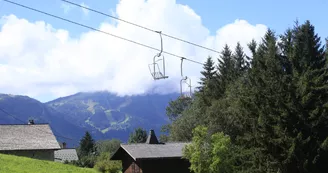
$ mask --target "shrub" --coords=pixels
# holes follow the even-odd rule
[[[110,154],[108,153],[102,153],[98,158],[94,168],[103,173],[118,173],[120,172],[122,168],[121,167],[121,163],[118,161],[113,161],[109,159]]]

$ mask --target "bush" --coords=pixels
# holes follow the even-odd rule
[[[94,168],[103,173],[117,173],[121,172],[121,163],[118,161],[113,161],[109,159],[110,154],[108,153],[102,153],[98,158]]]
[[[83,167],[93,168],[95,164],[97,157],[93,155],[89,155],[89,156],[82,157],[80,160],[80,166]]]
[[[121,164],[117,161],[103,160],[101,161],[96,162],[95,166],[95,170],[96,169],[101,172],[104,173],[118,173],[120,172],[122,168],[121,169]]]

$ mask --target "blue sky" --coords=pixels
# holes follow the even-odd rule
[[[315,0],[311,2],[307,0],[281,0],[271,1],[253,0],[249,1],[237,0],[204,0],[200,1],[196,0],[178,0],[175,2],[190,6],[197,14],[201,16],[203,24],[213,33],[215,33],[217,29],[237,19],[244,19],[253,24],[258,23],[264,24],[274,29],[277,33],[281,33],[288,27],[292,26],[294,21],[297,19],[300,21],[309,20],[315,25],[318,33],[323,36],[328,36],[327,23],[325,22],[327,13],[325,12],[328,7],[328,1],[322,0]],[[44,10],[53,14],[60,15],[93,26],[97,26],[102,22],[108,20],[107,18],[101,15],[91,12],[88,17],[84,17],[81,13],[81,9],[76,7],[66,14],[64,14],[61,6],[63,2],[59,0],[36,1],[32,0],[13,0],[13,1],[25,4],[35,8]],[[82,31],[86,31],[86,29],[71,25],[53,18],[49,17],[0,1],[0,16],[14,14],[32,21],[39,20],[43,20],[50,23],[55,27],[68,29],[78,33]],[[86,0],[80,1],[72,0],[72,2],[79,3],[85,3],[91,8],[110,14],[115,10],[118,0]]]
[[[7,19],[2,20],[0,37],[3,41],[0,45],[0,70],[5,71],[6,82],[0,83],[0,90],[6,93],[26,95],[45,101],[82,91],[108,90],[120,95],[144,93],[155,88],[166,92],[179,91],[179,60],[171,58],[167,61],[170,80],[156,82],[152,81],[148,72],[147,65],[154,53],[131,44],[127,44],[77,26],[8,3],[0,0],[0,16],[15,15]],[[125,0],[121,1],[115,0],[70,0],[79,4],[83,3],[91,8],[110,14],[118,15],[124,19],[152,28],[160,28],[166,33],[171,33],[175,36],[219,50],[226,43],[233,47],[238,40],[245,46],[253,37],[258,41],[268,27],[279,33],[284,32],[287,27],[292,27],[296,18],[300,21],[309,20],[315,25],[316,30],[323,39],[328,36],[326,17],[325,12],[328,6],[328,1],[322,0],[311,1],[297,0],[284,1],[280,0],[272,1],[250,0],[252,1],[222,0],[149,0]],[[119,25],[113,24],[113,20],[92,12],[84,13],[81,8],[72,6],[66,13],[63,6],[68,4],[58,0],[37,1],[33,0],[11,0],[19,3],[97,28],[149,45],[158,46],[158,36],[128,25]],[[185,56],[198,61],[204,61],[209,54],[218,57],[218,55],[170,40],[164,40],[165,50],[176,54]],[[198,82],[200,66],[194,64],[186,64],[184,70],[192,79],[194,85]],[[50,32],[45,26],[34,23],[38,21],[43,21],[54,28]],[[185,6],[191,7],[187,11]],[[8,30],[3,30],[5,25]],[[26,19],[28,23],[22,20]]]

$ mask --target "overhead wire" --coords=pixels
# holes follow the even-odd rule
[[[52,134],[57,137],[64,139],[75,141],[78,141],[78,139],[69,138],[64,136],[53,133],[50,133],[46,131],[44,131],[38,128],[35,129],[39,129],[37,130],[41,131],[45,133]],[[1,108],[0,107],[0,111],[11,117],[20,122],[24,124],[26,123],[26,122],[18,118],[12,114],[11,114],[5,110]],[[55,131],[54,128],[53,130]]]
[[[141,43],[122,37],[95,28],[84,24],[73,21],[68,19],[39,10],[19,3],[13,1],[7,0],[2,0],[5,2],[18,6],[49,16],[80,26],[86,28],[114,37],[139,45],[153,50],[160,51],[161,51],[160,49],[152,47],[148,45]],[[153,30],[133,23],[114,17],[96,10],[91,9],[69,1],[63,0],[64,1],[71,4],[76,5],[94,12],[105,15],[130,24],[150,31],[158,33],[158,31]],[[215,52],[219,53],[218,51],[208,48],[202,46],[182,39],[163,33],[162,34],[162,35],[190,44]],[[162,51],[164,53],[184,60],[203,65],[203,63],[174,54],[166,51]],[[0,108],[0,111],[20,122],[25,123],[24,121],[11,114],[4,110],[4,109]],[[76,139],[74,139],[52,133],[57,137],[59,137],[65,139],[79,141]],[[38,129],[39,130],[48,133],[48,132]]]
[[[112,15],[107,14],[103,12],[93,9],[92,8],[81,5],[67,0],[60,0],[62,1],[70,4],[87,10],[103,15],[123,22],[149,31],[157,33],[159,31],[154,30],[144,26],[142,26],[138,24],[132,22],[126,21],[128,20],[121,19]],[[183,39],[173,36],[172,36],[168,34],[162,33],[162,35],[179,41],[201,48],[220,54],[220,52],[216,50],[200,45]]]
[[[13,4],[30,10],[41,13],[45,15],[51,16],[51,17],[59,19],[73,24],[78,25],[85,28],[99,32],[104,34],[109,35],[113,37],[136,44],[153,50],[160,51],[161,51],[160,49],[138,42],[113,34],[95,28],[84,24],[80,23],[55,15],[27,6],[19,3],[8,0],[2,0],[5,2]],[[163,53],[179,58],[184,58],[184,60],[199,64],[203,65],[203,63],[177,55],[176,54],[165,51],[163,51]]]

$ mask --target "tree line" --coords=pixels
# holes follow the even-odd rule
[[[161,135],[161,141],[188,141],[192,143],[184,149],[184,157],[191,161],[191,170],[197,173],[210,173],[219,172],[226,173],[235,172],[264,173],[282,173],[297,172],[301,173],[326,172],[328,168],[328,114],[328,40],[323,44],[313,25],[308,20],[301,25],[296,21],[294,26],[288,29],[282,34],[278,35],[272,29],[268,29],[261,42],[252,41],[247,45],[251,53],[248,57],[239,42],[233,50],[227,45],[225,45],[216,64],[212,57],[208,57],[204,65],[199,87],[192,98],[180,98],[170,102],[166,111],[171,123],[164,126],[162,130],[170,135]]]

